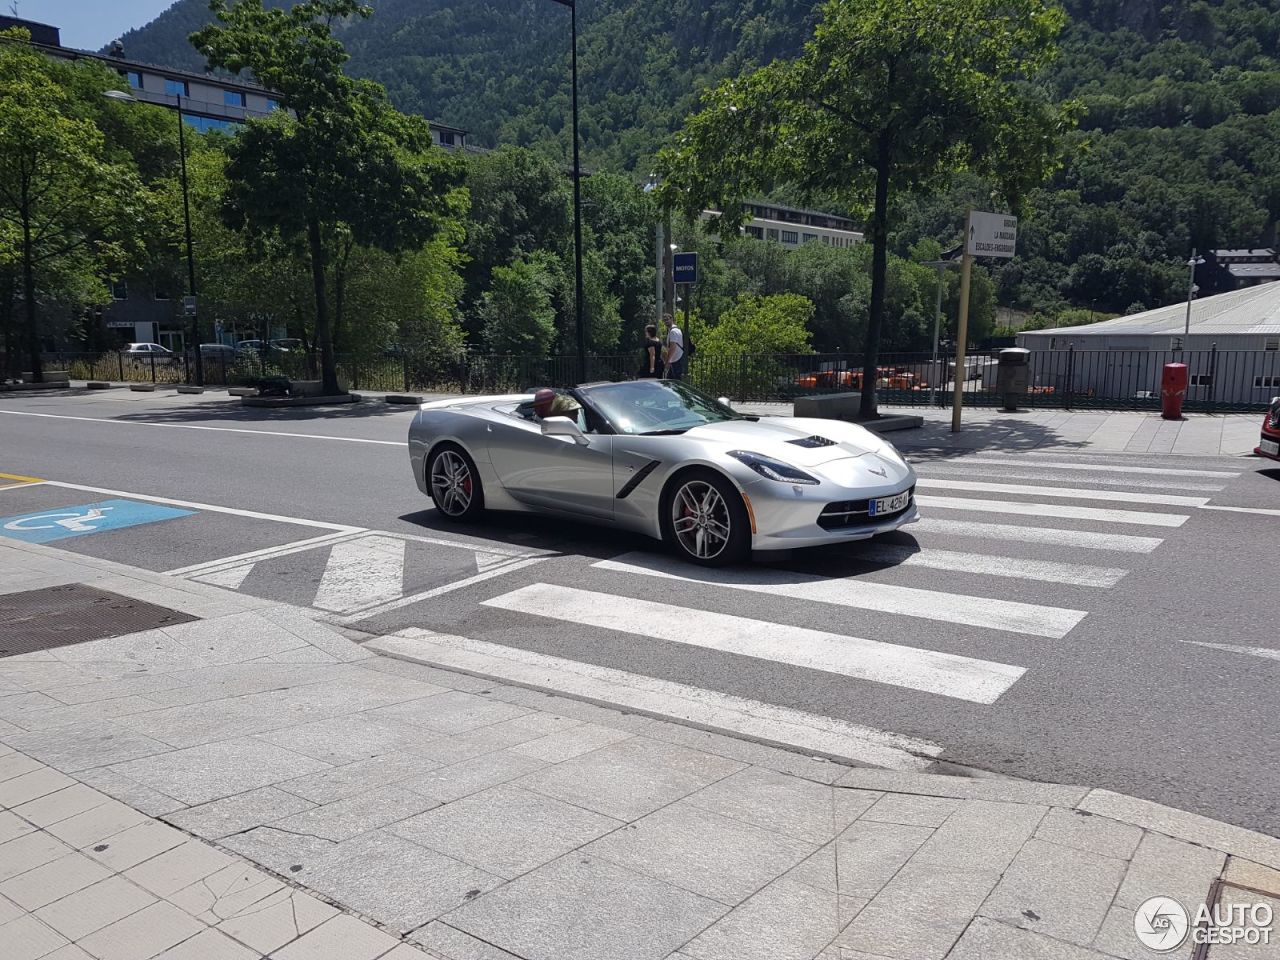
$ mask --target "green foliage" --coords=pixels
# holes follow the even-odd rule
[[[767,296],[742,296],[734,308],[723,314],[715,325],[702,336],[698,345],[699,356],[731,356],[756,353],[812,353],[809,325],[814,313],[814,304],[805,297],[795,294],[778,294]]]
[[[7,273],[6,342],[13,343],[13,296],[20,289],[24,314],[23,335],[33,374],[41,380],[40,301],[95,302],[104,298],[103,275],[127,261],[132,251],[132,225],[148,218],[147,197],[131,160],[113,155],[96,120],[101,112],[102,93],[119,81],[100,67],[54,61],[27,45],[30,36],[24,31],[0,32],[0,267]]]
[[[493,267],[490,290],[484,295],[479,309],[485,343],[494,353],[541,358],[546,357],[555,339],[556,314],[552,301],[555,279],[544,255],[521,259],[508,266]]]
[[[335,393],[338,388],[328,296],[330,265],[336,270],[332,285],[340,325],[350,249],[358,245],[397,254],[420,249],[445,223],[465,212],[461,165],[454,158],[431,146],[429,126],[421,118],[402,115],[391,107],[378,84],[350,79],[342,69],[348,57],[341,41],[333,36],[334,25],[349,17],[367,17],[371,11],[353,0],[305,0],[287,10],[263,8],[262,0],[239,0],[230,8],[221,0],[211,5],[222,25],[205,27],[192,36],[192,43],[214,65],[236,72],[247,71],[281,94],[288,109],[251,123],[228,145],[227,194],[223,212],[228,224],[254,237],[274,236],[286,243],[305,243],[313,280],[316,336],[320,346],[324,389]]]
[[[689,118],[675,145],[660,154],[661,198],[691,216],[706,208],[740,212],[743,200],[788,183],[805,194],[831,194],[850,207],[870,211],[871,281],[864,349],[865,369],[862,411],[874,418],[877,357],[886,316],[889,203],[892,194],[928,193],[959,169],[990,176],[1009,208],[1020,210],[1028,192],[1058,165],[1060,135],[1073,124],[1074,106],[1055,107],[1032,81],[1053,58],[1064,15],[1041,0],[827,0],[813,37],[796,60],[780,60],[762,69],[722,83],[704,96],[701,111]],[[736,231],[739,219],[727,212],[721,228]],[[897,319],[917,326],[919,318],[899,313]]]

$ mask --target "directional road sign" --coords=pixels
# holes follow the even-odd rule
[[[972,256],[1010,258],[1015,255],[1015,250],[1018,222],[1016,217],[1003,214],[974,211],[970,213],[966,251]]]

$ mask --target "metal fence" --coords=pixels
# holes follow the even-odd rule
[[[1171,351],[1062,349],[1031,351],[1028,394],[1020,406],[1065,409],[1159,409],[1162,368],[1169,362],[1187,363],[1191,378],[1183,408],[1195,411],[1262,410],[1280,391],[1280,351]],[[522,392],[537,386],[569,386],[573,383],[632,379],[639,368],[639,353],[589,356],[585,377],[580,377],[575,356],[493,355],[473,352],[442,355],[410,354],[374,357],[339,356],[338,378],[348,389],[395,392],[496,393]],[[686,380],[710,393],[740,401],[787,401],[810,395],[861,390],[863,356],[854,353],[808,354],[700,355],[690,358]],[[891,352],[878,357],[877,394],[882,405],[951,406],[956,369],[954,356]],[[46,356],[48,370],[66,370],[73,379],[170,383],[194,382],[193,356],[136,357],[114,352],[99,355],[55,353]],[[204,383],[212,385],[250,384],[265,378],[318,379],[318,360],[312,355],[294,350],[286,353],[213,355],[204,357]],[[996,392],[997,350],[967,355],[961,377],[966,405],[1000,405],[1004,398]]]

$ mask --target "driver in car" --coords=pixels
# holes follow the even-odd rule
[[[535,394],[533,404],[533,412],[539,421],[549,417],[562,416],[574,420],[580,428],[585,431],[586,425],[581,405],[572,397],[548,388],[538,389]]]

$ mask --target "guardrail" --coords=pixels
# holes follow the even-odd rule
[[[1029,389],[1021,407],[1068,409],[1159,409],[1161,369],[1168,362],[1186,362],[1191,379],[1183,409],[1198,411],[1263,410],[1280,391],[1280,351],[1174,351],[1062,349],[1029,353]],[[377,357],[339,356],[338,379],[350,389],[396,392],[495,393],[521,392],[540,386],[566,387],[580,381],[576,356],[535,357],[471,352],[445,355],[407,354]],[[690,358],[686,380],[711,394],[742,401],[785,401],[816,394],[861,391],[863,373],[861,355],[854,353],[765,354],[699,355]],[[891,352],[878,357],[877,394],[881,404],[950,407],[956,372],[954,356]],[[178,383],[194,381],[193,356],[139,357],[113,352],[102,354],[51,353],[45,358],[48,367],[68,370],[73,379]],[[316,357],[300,351],[205,356],[203,366],[206,385],[239,385],[266,377],[318,379]],[[968,355],[960,377],[966,405],[1000,405],[1004,398],[996,392],[997,350]],[[585,382],[633,379],[640,365],[639,352],[588,356]]]

